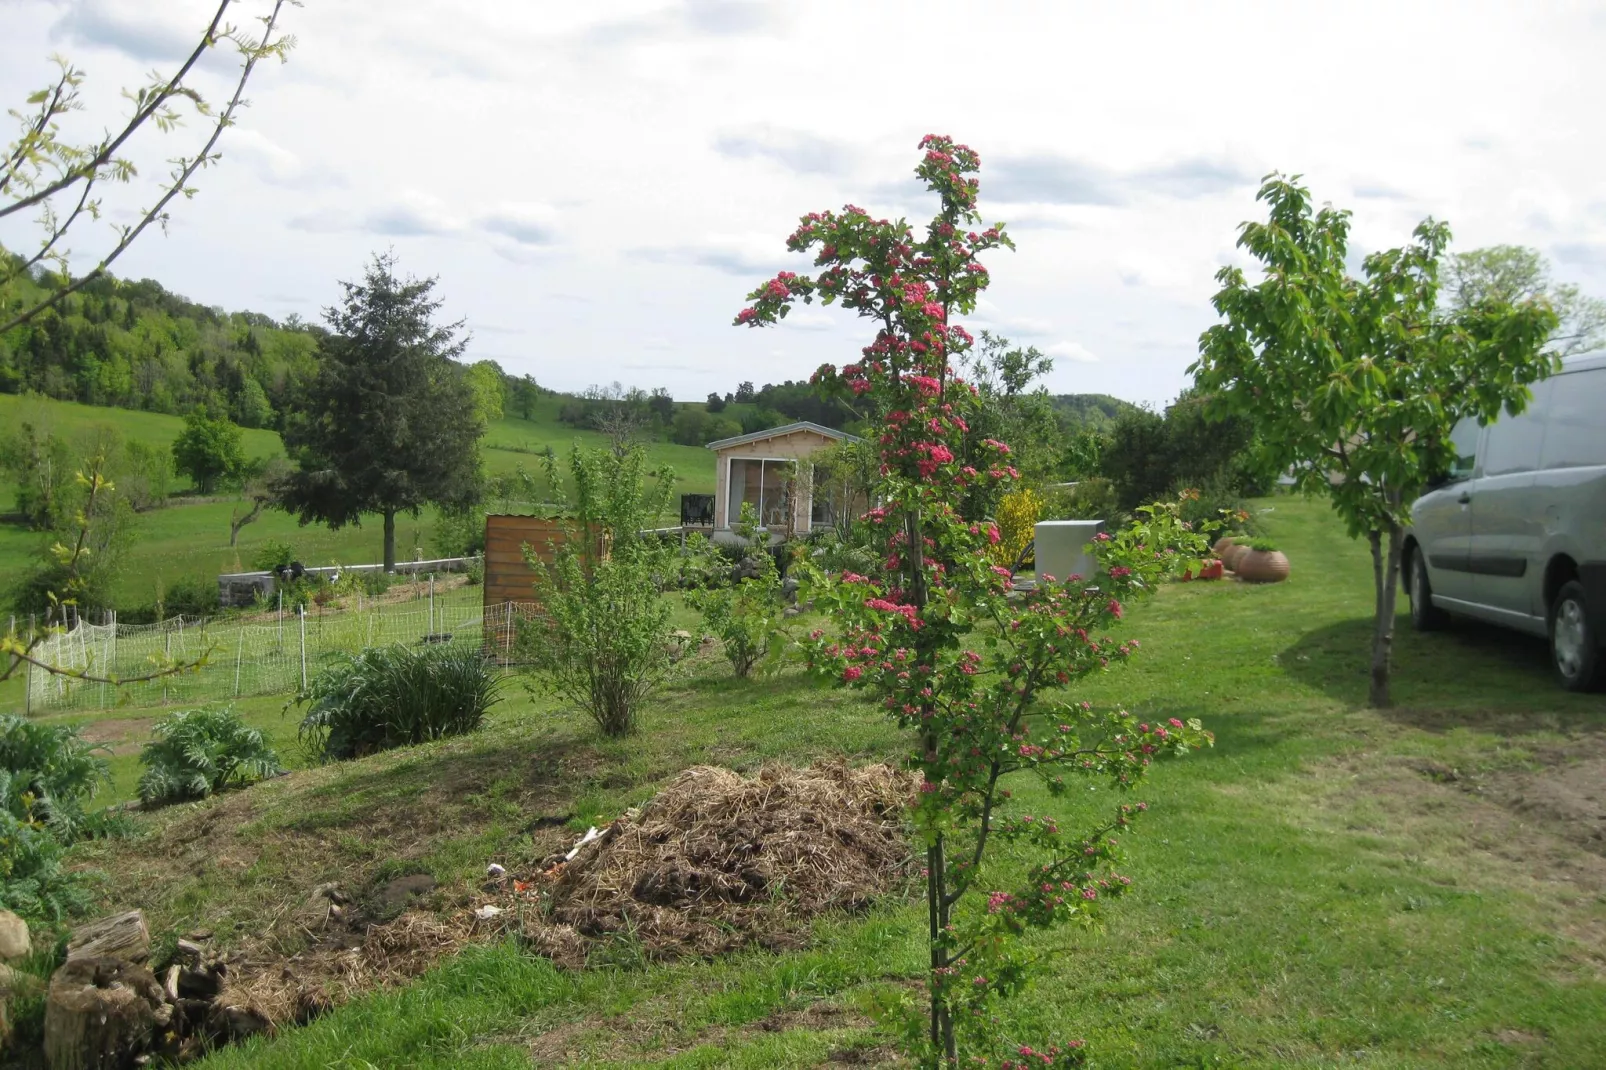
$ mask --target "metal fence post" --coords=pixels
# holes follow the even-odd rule
[[[238,633],[234,688],[234,696],[239,698],[241,691],[241,668],[243,649],[244,624],[238,627]]]
[[[31,715],[34,686],[34,671],[35,667],[31,659],[28,663],[25,684],[25,715]],[[27,642],[31,643],[36,629],[36,617],[30,613],[29,620],[29,630]]]
[[[300,637],[300,665],[301,689],[305,692],[307,685],[305,608],[304,604],[299,607]]]

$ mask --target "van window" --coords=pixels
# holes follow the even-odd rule
[[[1471,476],[1474,469],[1477,444],[1482,428],[1475,418],[1465,418],[1456,424],[1450,435],[1450,445],[1455,454],[1447,478],[1452,481],[1465,479]]]
[[[1542,452],[1541,466],[1548,469],[1581,466],[1606,465],[1606,368],[1562,374],[1552,381],[1553,388]]]
[[[1547,411],[1547,401],[1552,381],[1547,380],[1533,387],[1533,399],[1521,414],[1514,417],[1503,412],[1497,420],[1489,425],[1485,445],[1482,473],[1485,477],[1531,471],[1538,467]]]

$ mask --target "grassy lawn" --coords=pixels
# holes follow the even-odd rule
[[[332,531],[320,526],[302,527],[286,513],[269,511],[241,531],[236,547],[228,544],[230,517],[241,504],[230,500],[190,501],[178,496],[169,507],[142,514],[115,592],[121,606],[147,605],[155,602],[157,589],[185,577],[214,577],[219,573],[249,569],[258,550],[270,540],[290,544],[303,562],[312,565],[379,561],[382,536],[377,518],[365,526]],[[181,417],[0,394],[0,427],[12,427],[25,420],[72,442],[97,426],[114,426],[126,439],[168,447],[183,429]],[[532,420],[508,417],[489,427],[481,444],[484,467],[492,475],[513,471],[519,465],[539,475],[542,451],[550,446],[561,453],[577,442],[593,447],[607,445],[606,436],[561,425],[556,418],[558,399],[547,397],[532,410]],[[668,465],[676,471],[675,493],[712,493],[715,479],[713,455],[705,449],[654,442],[646,446],[651,467]],[[42,536],[15,524],[0,524],[0,594],[25,571],[42,545]],[[411,560],[418,552],[429,558],[435,511],[426,508],[417,519],[404,516],[398,520],[398,555]],[[245,430],[246,453],[255,459],[285,453],[276,431]],[[15,489],[0,476],[0,513],[11,510]]]
[[[1370,562],[1321,504],[1278,498],[1260,503],[1262,527],[1290,554],[1295,574],[1285,585],[1176,584],[1128,616],[1126,633],[1143,641],[1140,658],[1089,683],[1077,697],[1157,716],[1200,717],[1217,733],[1217,748],[1159,768],[1140,794],[1153,809],[1129,841],[1134,888],[1099,928],[1046,938],[1038,983],[1009,1009],[1002,1028],[1026,1041],[1086,1037],[1097,1067],[1606,1067],[1606,713],[1606,698],[1565,694],[1551,682],[1543,643],[1472,625],[1429,636],[1398,632],[1395,709],[1365,709]],[[447,915],[471,908],[487,861],[520,867],[647,796],[687,764],[718,763],[748,771],[773,758],[801,763],[832,753],[865,760],[897,756],[901,739],[878,711],[796,674],[743,685],[712,657],[700,658],[650,706],[638,738],[604,742],[582,717],[512,684],[489,729],[475,736],[294,774],[214,801],[139,815],[140,837],[75,848],[75,857],[108,873],[107,907],[143,906],[160,934],[206,928],[222,946],[299,948],[283,918],[316,884],[333,879],[359,892],[403,871],[426,870],[440,882],[427,904]],[[293,1068],[599,1066],[803,1066],[892,1058],[866,1012],[870,997],[918,978],[922,911],[896,896],[866,916],[820,921],[806,950],[742,953],[713,962],[642,966],[628,960],[565,974],[506,939],[477,941],[409,984],[363,995],[308,1025],[215,1054],[206,1065]],[[122,709],[93,717],[104,738],[119,741],[118,792],[128,792],[135,774],[131,752],[157,711]],[[1107,791],[1055,802],[1022,781],[1021,808],[1084,823],[1108,808]],[[294,722],[275,699],[240,704],[282,747],[293,748]]]

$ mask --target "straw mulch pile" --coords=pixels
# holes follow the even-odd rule
[[[712,956],[753,942],[770,947],[798,946],[809,919],[828,911],[859,911],[905,876],[912,854],[901,815],[916,787],[916,778],[881,764],[855,769],[836,761],[804,769],[770,764],[750,779],[722,767],[695,767],[681,774],[639,810],[618,819],[556,872],[546,892],[547,916],[528,919],[523,930],[534,946],[563,966],[580,966],[597,943],[622,938],[637,941],[646,957]]]

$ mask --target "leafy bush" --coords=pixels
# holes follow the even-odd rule
[[[252,559],[252,568],[261,571],[271,571],[289,566],[294,559],[294,551],[292,546],[284,541],[269,539],[262,544]]]
[[[479,553],[470,558],[465,570],[466,582],[468,586],[477,586],[484,582],[485,566],[483,553]]]
[[[229,786],[275,775],[282,771],[277,756],[257,729],[248,727],[231,708],[203,709],[177,712],[157,722],[152,729],[156,739],[144,745],[139,762],[146,767],[137,784],[141,800],[149,803],[204,798]]]
[[[166,588],[163,600],[163,608],[167,616],[179,615],[201,617],[217,615],[220,608],[219,592],[216,580],[195,576],[185,576],[179,578]]]
[[[740,519],[733,529],[751,544],[752,552],[744,558],[743,568],[756,574],[743,576],[732,583],[694,587],[687,591],[686,602],[701,613],[706,628],[718,637],[737,677],[746,679],[757,669],[763,673],[777,668],[786,642],[783,628],[785,607],[781,589],[781,577],[773,556],[765,546],[769,537],[760,530],[756,511],[750,503],[742,503]]]
[[[343,656],[320,674],[293,702],[309,706],[298,731],[302,742],[322,760],[342,760],[473,731],[481,726],[488,708],[498,701],[503,679],[477,648],[430,646],[415,648],[392,645]]]
[[[865,575],[877,566],[879,559],[864,537],[865,525],[856,522],[848,526],[846,534],[834,529],[811,537],[807,554],[808,562],[825,574],[834,575],[846,571]]]
[[[1270,540],[1262,538],[1250,540],[1247,544],[1250,550],[1257,552],[1266,553],[1278,552],[1279,547]]]
[[[660,587],[677,573],[674,549],[662,540],[641,536],[667,507],[674,474],[666,468],[655,473],[651,490],[646,488],[644,453],[636,446],[621,452],[576,448],[571,452],[569,482],[575,490],[568,535],[548,564],[532,551],[526,555],[535,576],[535,593],[545,615],[520,627],[520,647],[546,690],[587,710],[605,735],[622,736],[634,731],[639,704],[666,678],[671,669],[672,610]],[[555,497],[563,494],[554,459],[547,458],[547,475]]]
[[[64,844],[87,831],[83,804],[111,779],[106,760],[94,752],[105,748],[83,740],[77,727],[41,724],[13,714],[0,716],[0,805],[20,823],[41,825]]]
[[[1110,480],[1100,477],[1090,477],[1068,487],[1054,488],[1044,495],[1043,519],[1072,520],[1105,520],[1109,529],[1123,527],[1128,517],[1120,507],[1114,485]]]
[[[81,912],[90,905],[87,874],[65,870],[61,863],[65,848],[49,829],[38,823],[20,819],[11,810],[0,810],[0,905],[27,919],[57,921],[69,914]]]
[[[1220,524],[1226,534],[1241,535],[1251,534],[1254,530],[1252,517],[1230,477],[1218,476],[1189,487],[1178,484],[1173,495],[1180,503],[1182,519],[1196,525],[1212,522]]]
[[[1044,502],[1042,496],[1030,488],[1024,487],[1004,494],[1000,500],[996,518],[1000,539],[991,547],[990,558],[994,564],[1006,568],[1013,568],[1034,540],[1036,523],[1042,518]]]

